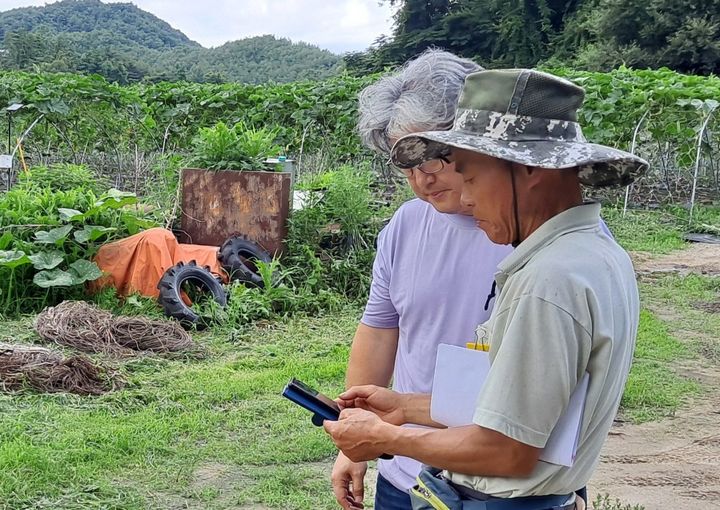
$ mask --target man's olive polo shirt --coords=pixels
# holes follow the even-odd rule
[[[587,371],[590,377],[576,459],[571,469],[540,461],[529,478],[480,477],[446,473],[454,482],[494,496],[505,497],[570,493],[586,485],[599,460],[600,452],[616,414],[632,360],[639,317],[639,297],[633,268],[627,253],[599,228],[600,204],[585,204],[560,213],[545,223],[517,247],[500,265],[496,277],[499,293],[491,318],[483,325],[490,340],[491,369],[478,401],[474,417],[475,423],[535,447],[543,448],[581,376]]]

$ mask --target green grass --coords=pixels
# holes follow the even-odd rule
[[[245,505],[258,505],[286,509],[315,509],[334,508],[329,482],[329,466],[336,450],[322,431],[310,425],[308,413],[281,398],[278,393],[290,376],[297,376],[331,394],[341,390],[350,339],[357,320],[357,311],[349,310],[333,317],[296,319],[271,323],[269,327],[195,335],[209,353],[205,359],[166,359],[154,356],[131,358],[121,366],[129,384],[122,390],[97,398],[26,393],[0,396],[0,500],[9,508],[116,508],[131,509],[181,507],[217,509]],[[692,349],[671,337],[666,326],[647,310],[642,312],[636,357],[623,401],[623,415],[636,422],[672,414],[688,395],[698,390],[697,384],[671,372],[674,362],[692,357]],[[0,341],[34,341],[29,318],[0,325]],[[686,283],[700,296],[709,291],[704,283]],[[215,472],[205,481],[198,473]]]
[[[662,275],[642,282],[641,287],[645,295],[662,305],[668,305],[685,312],[699,309],[697,305],[704,302],[708,303],[720,301],[720,277],[712,277],[693,274],[685,276],[673,275]]]
[[[720,278],[697,275],[679,276],[675,274],[642,279],[640,286],[641,294],[645,306],[663,317],[662,321],[648,310],[642,312],[634,361],[622,404],[623,414],[631,420],[642,422],[673,414],[689,397],[698,393],[701,389],[696,381],[678,374],[676,369],[689,361],[718,365],[720,361],[720,314],[707,311],[704,305],[720,303]]]
[[[602,216],[616,239],[625,249],[633,251],[643,251],[660,254],[683,248],[687,244],[682,240],[683,229],[680,225],[678,220],[673,216],[652,211],[629,211],[624,218],[622,214],[622,210],[605,206],[602,210]]]
[[[699,356],[720,363],[720,314],[702,313],[698,304],[717,302],[720,289],[720,280],[694,275],[684,277],[668,276],[642,280],[640,287],[646,309],[642,312],[634,361],[621,406],[622,416],[634,422],[643,422],[671,415],[691,396],[699,393],[698,383],[675,372],[678,362]],[[628,211],[624,218],[620,208],[606,207],[603,211],[603,217],[619,243],[627,250],[663,254],[689,246],[681,237],[687,232],[712,232],[712,225],[720,225],[720,207],[698,207],[691,223],[687,209],[670,207],[657,211]],[[652,311],[661,312],[662,320],[655,316]]]
[[[695,210],[691,223],[688,210],[680,207],[666,207],[660,210],[651,211],[643,210],[628,210],[623,218],[622,208],[609,206],[602,209],[602,216],[615,237],[624,248],[631,251],[640,251],[661,254],[686,247],[687,243],[683,239],[683,234],[690,232],[704,232],[720,234],[720,207],[699,206]]]
[[[250,483],[239,492],[238,501],[243,504],[261,504],[276,508],[338,508],[336,503],[328,498],[329,487],[328,482],[330,474],[329,469],[323,470],[316,466],[291,466],[283,466],[263,467],[250,470]]]
[[[644,309],[641,314],[636,347],[633,363],[621,404],[622,415],[634,422],[650,421],[666,416],[672,415],[687,397],[698,392],[700,388],[696,382],[676,374],[673,370],[674,362],[692,356],[688,347],[669,335],[666,326],[648,311]]]
[[[592,510],[644,510],[645,507],[640,505],[635,505],[623,504],[619,499],[612,500],[608,494],[600,494],[602,495],[597,495],[595,499],[588,507]]]
[[[720,313],[716,310],[720,303],[720,277],[712,277],[696,275],[681,276],[673,275],[665,275],[642,283],[641,287],[649,305],[655,308],[676,310],[677,316],[667,322],[672,335],[685,341],[703,360],[720,365]]]
[[[309,414],[278,396],[290,376],[296,376],[332,394],[341,390],[349,345],[357,319],[357,312],[350,310],[337,316],[317,319],[298,318],[263,329],[254,329],[231,337],[231,333],[195,335],[210,352],[205,360],[169,360],[157,357],[139,357],[122,366],[129,385],[123,390],[96,398],[59,395],[16,394],[0,396],[0,499],[7,508],[167,508],[170,503],[211,509],[244,502],[262,503],[280,508],[312,509],[333,507],[328,475],[321,476],[306,463],[328,463],[336,450],[325,434],[310,423]],[[227,480],[228,487],[196,486],[194,473],[207,464],[240,468],[237,480]],[[32,340],[27,320],[0,325],[0,339],[22,341]]]
[[[720,208],[716,201],[716,206],[701,205],[695,207],[693,214],[692,222],[690,222],[690,216],[689,209],[681,207],[675,206],[667,208],[668,212],[674,215],[684,223],[691,223],[691,230],[699,232],[707,232],[713,234],[720,234]]]

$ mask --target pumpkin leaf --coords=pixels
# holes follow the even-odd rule
[[[61,220],[67,222],[75,221],[84,219],[85,215],[80,211],[74,209],[64,208],[57,208],[60,215]]]
[[[42,244],[54,244],[61,247],[63,243],[72,229],[73,229],[73,225],[65,225],[65,226],[52,229],[48,231],[39,231],[35,233],[35,241]]]
[[[31,263],[30,258],[23,251],[17,250],[4,251],[0,250],[0,266],[8,267],[11,269],[24,265]]]
[[[128,205],[132,205],[137,203],[137,197],[134,193],[121,191],[113,188],[104,194],[96,201],[94,209],[96,210],[107,209],[116,209],[124,207]]]
[[[73,280],[73,284],[80,284],[89,281],[96,280],[104,275],[95,262],[80,259],[70,264],[70,270]]]
[[[74,283],[73,276],[68,272],[58,269],[54,269],[49,271],[40,271],[34,275],[33,282],[38,286],[42,288],[61,287],[65,287],[72,286]]]
[[[44,251],[29,256],[30,261],[32,261],[34,268],[40,270],[49,270],[54,269],[64,261],[64,254],[59,251],[56,250],[52,251]]]
[[[97,240],[104,235],[109,232],[115,231],[117,228],[91,225],[85,225],[82,230],[74,232],[74,237],[77,242],[81,243],[85,243]]]

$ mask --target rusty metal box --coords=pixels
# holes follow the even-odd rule
[[[240,234],[259,244],[271,254],[281,253],[287,230],[287,222],[290,206],[291,174],[287,172],[237,171],[230,170],[220,171],[197,169],[184,169],[182,175],[182,237],[189,243],[219,246],[230,236]]]

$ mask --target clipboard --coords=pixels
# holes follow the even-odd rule
[[[455,427],[473,424],[473,418],[479,394],[490,370],[490,359],[487,351],[480,349],[472,349],[441,343],[438,348],[431,401],[431,417],[434,421],[450,427]],[[571,467],[574,461],[579,440],[584,408],[589,382],[589,374],[586,372],[569,399],[568,406],[560,417],[538,459],[549,463]]]

